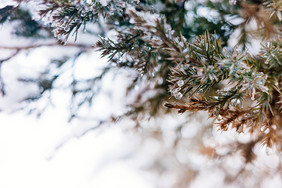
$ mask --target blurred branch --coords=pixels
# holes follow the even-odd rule
[[[29,45],[27,46],[0,46],[0,49],[9,50],[15,50],[14,54],[13,52],[9,57],[0,60],[0,92],[2,95],[3,96],[6,94],[5,89],[5,84],[2,77],[1,71],[1,67],[4,62],[8,61],[18,55],[20,51],[25,50],[33,49],[43,47],[73,47],[85,49],[90,49],[95,47],[91,45],[89,45],[76,43],[72,43],[62,44],[58,42],[54,43],[40,44]]]
[[[0,46],[0,49],[14,50],[18,50],[18,51],[22,50],[26,50],[31,49],[42,47],[51,47],[58,46],[65,47],[69,47],[86,48],[94,48],[94,46],[90,45],[74,43],[60,44],[62,43],[49,43],[47,44],[39,44],[24,46],[19,47],[15,46],[14,47],[12,46]]]
[[[3,97],[6,93],[5,90],[5,86],[2,76],[1,72],[1,68],[2,62],[0,65],[0,92],[2,95]]]
[[[13,54],[8,57],[4,59],[0,60],[0,92],[2,95],[3,96],[6,94],[5,89],[5,84],[2,77],[2,73],[1,69],[2,71],[2,66],[3,62],[10,60],[12,58],[18,54],[20,50],[17,49]]]

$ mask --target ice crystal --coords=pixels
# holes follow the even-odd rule
[[[178,100],[180,100],[183,96],[184,95],[180,92],[177,93],[173,96]]]
[[[181,87],[184,85],[184,81],[183,80],[179,80],[177,83],[178,86]]]

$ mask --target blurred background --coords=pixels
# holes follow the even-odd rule
[[[50,32],[47,20],[41,20],[36,12],[38,8],[36,3],[22,4],[20,15],[23,21],[16,15],[11,15],[9,22],[5,22],[0,25],[0,56],[1,64],[1,87],[5,86],[0,101],[0,188],[33,187],[99,188],[140,188],[191,187],[195,188],[246,187],[282,188],[281,171],[281,154],[262,146],[254,147],[255,160],[246,164],[241,151],[236,151],[235,146],[240,148],[240,143],[247,143],[253,136],[248,134],[240,134],[233,130],[226,132],[220,132],[205,112],[192,114],[188,113],[180,114],[169,112],[163,107],[165,100],[160,100],[154,118],[152,112],[121,119],[133,106],[136,111],[140,104],[146,107],[148,98],[155,96],[154,92],[145,92],[151,89],[143,79],[129,90],[128,88],[138,75],[135,70],[119,69],[119,64],[109,66],[107,57],[100,58],[102,53],[93,48],[100,36],[114,38],[116,33],[106,26],[102,18],[96,24],[88,24],[86,28],[81,28],[76,41],[76,35],[70,35],[66,45],[60,45]],[[197,14],[211,19],[218,15],[206,8],[200,7]],[[0,0],[0,8],[18,5],[17,1]],[[259,41],[253,40],[248,44],[253,54],[258,51]],[[234,30],[230,35],[229,45],[234,45],[238,36]],[[191,16],[191,12],[187,12],[187,21]],[[192,4],[186,3],[186,11]]]

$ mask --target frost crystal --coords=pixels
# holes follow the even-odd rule
[[[184,70],[185,69],[187,69],[191,66],[188,64],[187,64],[183,65]]]
[[[101,0],[97,1],[100,2],[103,6],[107,6],[109,4],[109,0]]]
[[[68,26],[63,29],[67,32],[70,31],[70,26]]]
[[[80,17],[85,17],[86,16],[86,12],[84,11],[82,11],[80,15],[82,16]]]
[[[183,74],[187,75],[187,71],[186,73],[184,65],[180,65],[179,69]]]
[[[179,100],[180,99],[183,97],[183,94],[180,92],[181,88],[176,88],[171,91],[171,92],[174,97]]]
[[[173,96],[178,100],[182,98],[183,96],[183,94],[179,92]]]
[[[233,99],[232,98],[231,103],[233,106],[241,105],[241,103],[240,99]]]
[[[217,118],[218,121],[222,121],[222,116],[220,115],[218,115]]]
[[[180,93],[178,92],[182,89],[178,88],[176,88],[171,91],[172,95],[176,95],[178,93]]]
[[[184,81],[183,80],[179,80],[177,83],[178,86],[181,87],[184,85]]]

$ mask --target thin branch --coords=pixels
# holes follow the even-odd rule
[[[5,89],[5,85],[2,75],[2,65],[4,62],[9,60],[15,56],[21,51],[17,49],[13,54],[8,57],[4,59],[0,60],[0,94],[1,92],[2,96],[5,96],[6,92]]]
[[[1,67],[2,63],[0,63],[0,94],[1,92],[2,96],[5,96],[6,93],[5,88],[5,84],[2,77],[1,71]]]
[[[16,50],[13,54],[8,57],[4,59],[0,60],[0,65],[1,67],[2,63],[9,60],[18,54],[20,51],[19,49],[13,49]],[[1,48],[1,47],[0,46],[0,48]]]
[[[56,43],[38,44],[31,45],[25,46],[0,46],[0,49],[9,50],[15,50],[15,52],[8,57],[4,59],[0,60],[0,92],[2,95],[3,96],[6,94],[5,89],[5,84],[2,77],[1,70],[1,65],[5,62],[11,59],[17,55],[18,55],[20,51],[25,50],[33,49],[43,47],[51,47],[55,46],[68,47],[74,47],[86,49],[94,48],[94,46],[90,45],[74,43],[69,43],[63,44],[56,42]]]
[[[15,50],[25,50],[37,48],[42,47],[50,47],[57,46],[66,47],[70,47],[87,48],[94,48],[94,46],[90,45],[81,44],[73,43],[59,44],[61,43],[48,43],[46,44],[38,44],[25,46],[19,47],[13,46],[15,47],[5,46],[0,46],[0,49]]]

